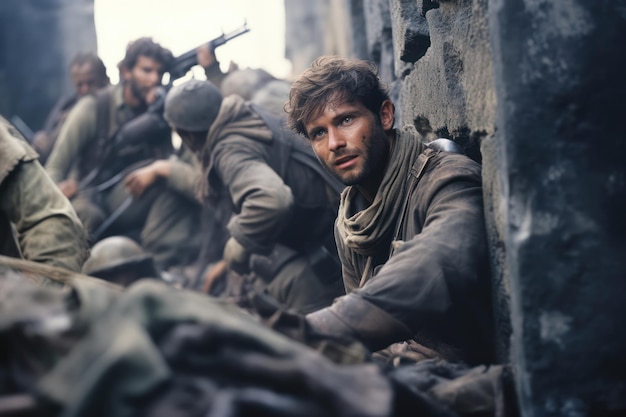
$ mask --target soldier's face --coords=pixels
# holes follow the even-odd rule
[[[125,70],[123,75],[129,86],[134,97],[143,104],[148,103],[148,98],[153,92],[153,91],[161,82],[163,74],[162,68],[162,64],[152,58],[140,55],[137,60],[134,67],[129,70]]]
[[[81,97],[92,92],[105,85],[104,81],[98,78],[95,72],[89,63],[74,65],[71,69],[71,77],[78,97]]]
[[[380,120],[361,103],[349,103],[330,100],[328,104],[311,120],[305,123],[305,128],[313,149],[318,158],[326,167],[332,173],[346,185],[356,185],[366,189],[374,194],[383,176],[389,153],[390,143],[386,131],[393,127],[393,104],[389,101],[385,101],[381,107]]]

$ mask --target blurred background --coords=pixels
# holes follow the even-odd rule
[[[181,54],[226,32],[231,32],[246,22],[252,31],[215,50],[224,72],[232,61],[241,67],[262,68],[279,78],[288,77],[291,67],[290,63],[285,57],[285,13],[284,0],[235,0],[227,2],[212,0],[189,0],[167,1],[141,0],[94,0],[95,25],[98,44],[98,52],[107,67],[112,82],[117,82],[117,72],[114,67],[122,59],[127,41],[146,35],[150,36],[177,55]]]
[[[114,84],[118,81],[117,63],[122,59],[128,42],[143,36],[149,36],[169,49],[177,56],[225,33],[231,32],[246,23],[251,31],[216,49],[216,55],[224,72],[232,62],[243,68],[262,68],[279,78],[289,79],[300,72],[316,57],[324,53],[344,52],[349,38],[348,0],[326,0],[322,2],[308,2],[301,0],[232,0],[227,3],[215,0],[15,0],[3,0],[0,4],[0,113],[11,119],[19,118],[30,130],[35,131],[41,128],[48,113],[60,97],[71,94],[73,89],[69,75],[70,60],[79,52],[96,52],[105,63],[109,77]],[[343,36],[337,36],[337,30],[325,30],[332,27],[344,28]],[[204,76],[198,67],[191,74]],[[338,25],[328,23],[342,18]],[[344,45],[338,49],[332,45]]]

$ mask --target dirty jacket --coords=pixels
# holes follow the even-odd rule
[[[363,341],[374,350],[383,348],[392,343],[412,338],[452,360],[464,360],[471,363],[489,361],[491,354],[491,316],[489,263],[484,225],[480,165],[466,156],[425,148],[413,165],[406,178],[407,190],[406,204],[393,223],[392,233],[387,239],[388,244],[371,257],[360,254],[349,248],[339,237],[337,243],[347,295],[340,298],[330,307],[312,315],[313,323],[324,322],[325,326]],[[343,193],[353,193],[355,207],[363,197],[349,186]],[[396,133],[401,140],[421,140],[420,136]]]
[[[69,178],[71,174],[78,175],[77,171],[82,161],[88,157],[98,142],[97,111],[97,100],[95,95],[89,95],[80,99],[68,115],[60,131],[55,145],[45,165],[46,170],[55,183],[57,183]],[[106,87],[111,93],[111,107],[109,132],[115,132],[121,125],[138,115],[123,102],[123,89],[122,84]],[[96,154],[101,158],[103,149],[100,149]],[[82,179],[79,174],[78,181]]]
[[[281,156],[270,131],[263,121],[241,97],[233,95],[224,98],[219,113],[208,134],[206,144],[200,155],[205,180],[202,190],[202,197],[212,200],[224,197],[224,190],[232,202],[234,213],[228,224],[228,232],[250,253],[268,255],[276,242],[301,252],[318,248],[322,244],[335,251],[332,235],[332,225],[336,214],[338,195],[331,195],[325,181],[312,169],[290,158],[282,174],[279,167]]]
[[[19,135],[15,129],[4,119],[0,118],[0,237],[0,255],[21,256],[26,259],[72,270],[79,271],[88,254],[88,247],[85,232],[71,204],[61,193],[45,172],[37,160],[37,155]],[[15,232],[14,240],[12,228]]]

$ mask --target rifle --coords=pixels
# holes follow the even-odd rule
[[[159,144],[171,140],[171,131],[163,116],[163,106],[165,97],[174,80],[183,77],[193,66],[197,65],[197,47],[175,57],[169,71],[170,77],[168,85],[159,87],[159,92],[157,100],[149,106],[148,110],[125,124],[115,134],[99,166],[79,183],[79,189],[91,188],[94,192],[101,192],[113,186],[123,179],[129,172],[154,160],[155,156],[149,151]],[[98,240],[106,235],[109,229],[122,214],[126,211],[133,201],[133,197],[129,196],[102,224],[92,235],[93,239]],[[210,48],[214,49],[241,35],[250,31],[245,21],[242,26],[228,33],[224,33],[208,42]]]
[[[170,75],[170,85],[175,80],[184,76],[193,66],[197,65],[197,49],[201,45],[174,58],[174,61],[169,71]],[[250,31],[247,24],[244,20],[244,24],[240,27],[228,33],[224,33],[208,42],[209,47],[213,50],[233,39]]]
[[[128,173],[127,167],[136,168],[136,164],[149,158],[145,152],[159,142],[163,143],[163,136],[166,132],[170,132],[169,127],[163,118],[163,105],[165,97],[174,80],[183,77],[197,62],[197,47],[174,58],[173,64],[169,70],[170,76],[168,85],[159,87],[157,100],[149,106],[148,110],[125,124],[115,134],[106,153],[98,167],[82,180],[78,189],[85,189],[89,187],[97,191],[102,191],[117,183]],[[243,25],[228,33],[224,33],[208,42],[211,48],[215,49],[233,39],[250,31],[246,21]],[[165,139],[169,141],[169,136]]]
[[[103,159],[107,163],[101,163],[99,168],[80,182],[79,188],[84,188],[98,184],[93,188],[102,190],[115,183],[128,173],[124,168],[129,167],[138,162],[147,159],[146,150],[150,149],[158,142],[162,142],[164,131],[169,132],[169,127],[163,118],[163,106],[165,97],[174,80],[183,77],[197,62],[196,47],[176,57],[169,71],[170,75],[169,84],[158,88],[157,100],[149,106],[148,110],[122,126],[112,139],[107,154]],[[208,42],[211,48],[215,49],[233,39],[250,31],[245,21],[242,26],[228,33],[224,33]]]

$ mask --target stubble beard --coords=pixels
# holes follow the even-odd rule
[[[367,181],[369,181],[374,177],[382,176],[386,166],[389,155],[390,148],[386,133],[381,126],[377,126],[377,128],[369,138],[363,140],[364,148],[364,152],[359,152],[358,156],[362,159],[360,166],[356,166],[352,169],[342,175],[326,163],[323,164],[332,174],[346,186],[360,185]]]
[[[141,107],[146,107],[147,105],[146,97],[149,90],[149,88],[142,88],[136,83],[135,79],[131,77],[129,81],[129,85],[131,93],[139,102]]]

